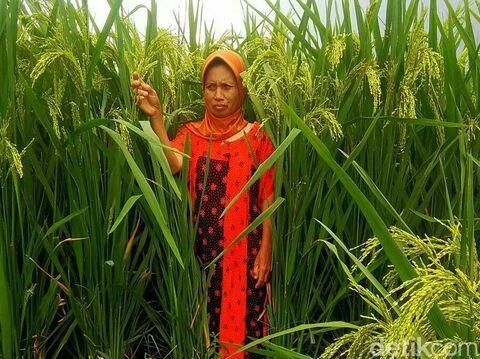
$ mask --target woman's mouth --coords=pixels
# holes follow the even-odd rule
[[[224,105],[214,105],[213,107],[218,110],[222,110],[226,108],[228,106]]]

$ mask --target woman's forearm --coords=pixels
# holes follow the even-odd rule
[[[266,249],[270,250],[271,248],[271,226],[270,217],[271,216],[267,217],[263,223],[262,238],[261,246]],[[262,202],[262,212],[266,210],[274,201],[274,194],[273,194]]]

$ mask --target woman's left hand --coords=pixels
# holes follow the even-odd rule
[[[255,288],[258,288],[264,285],[268,280],[270,272],[271,258],[271,250],[269,246],[262,245],[256,257],[254,264],[253,275],[254,279],[258,279],[257,284],[256,282]]]

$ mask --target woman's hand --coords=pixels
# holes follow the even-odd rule
[[[267,217],[263,223],[262,235],[262,239],[259,252],[256,257],[254,265],[253,272],[254,279],[258,279],[257,283],[255,288],[258,288],[268,282],[270,272],[271,258],[271,230],[270,217]],[[263,213],[274,201],[274,192],[269,197],[262,202],[261,207]]]
[[[258,252],[254,263],[253,274],[254,279],[258,279],[257,284],[256,282],[255,288],[258,288],[264,285],[268,280],[270,272],[271,258],[271,247],[267,241],[263,240],[259,252]]]
[[[171,147],[172,145],[165,129],[162,105],[156,92],[152,87],[141,80],[138,73],[134,71],[131,86],[135,95],[135,102],[144,113],[149,116],[150,125],[152,129],[157,136],[160,142],[164,145]],[[183,162],[183,159],[181,155],[167,148],[163,148],[166,157],[173,175],[181,170]]]
[[[163,120],[163,112],[161,103],[159,99],[155,90],[149,85],[143,82],[140,78],[138,73],[134,72],[132,81],[131,86],[133,89],[137,105],[147,115],[153,119],[158,120]]]

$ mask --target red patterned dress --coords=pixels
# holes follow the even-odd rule
[[[188,133],[190,140],[190,149],[189,190],[194,208],[194,221],[199,220],[198,229],[195,241],[195,253],[202,263],[207,263],[214,259],[227,245],[261,213],[261,203],[274,192],[274,166],[270,167],[237,201],[229,210],[222,219],[219,218],[225,207],[240,191],[256,170],[257,166],[272,154],[275,148],[263,129],[259,129],[259,122],[254,122],[247,136],[251,146],[251,151],[244,136],[232,141],[211,140],[210,166],[202,203],[200,208],[200,200],[202,195],[209,141],[191,132],[184,126],[180,127],[175,139],[171,142],[172,146],[182,151]],[[267,334],[267,321],[265,308],[267,300],[266,286],[255,289],[256,281],[252,274],[254,264],[262,239],[262,223],[257,228],[241,239],[227,251],[217,264],[209,285],[207,310],[209,317],[210,332],[214,332],[222,343],[221,354],[224,359],[228,353],[233,353],[238,344],[242,345]],[[254,353],[242,352],[231,358],[255,358]]]

